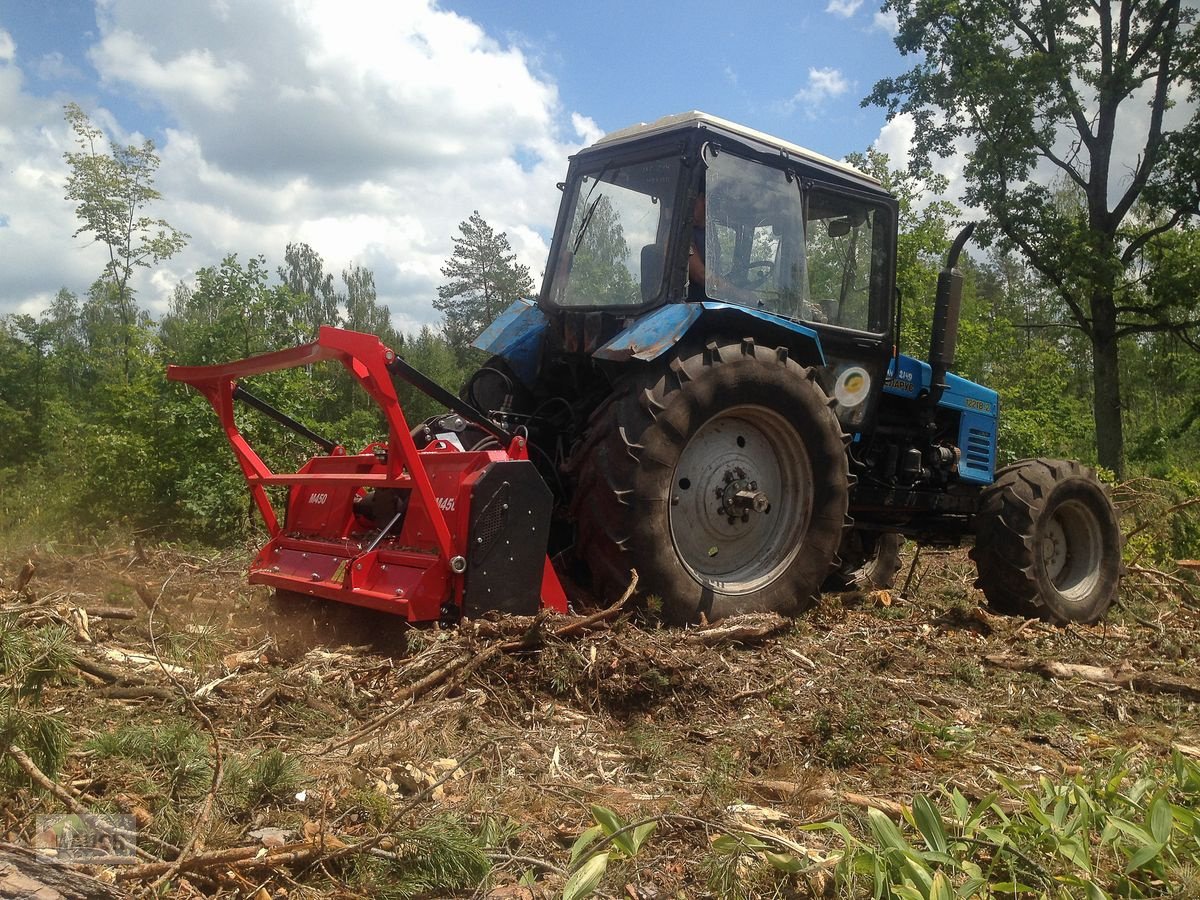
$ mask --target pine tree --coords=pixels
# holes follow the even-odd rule
[[[504,232],[497,234],[478,212],[474,211],[471,217],[459,225],[461,236],[453,238],[454,251],[440,271],[448,281],[438,288],[438,299],[434,301],[434,307],[444,314],[444,336],[462,360],[465,356],[471,341],[513,301],[532,294],[534,286],[527,266],[518,263]]]

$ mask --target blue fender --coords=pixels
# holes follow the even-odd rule
[[[540,355],[548,320],[544,313],[530,301],[516,300],[471,343],[473,347],[505,359],[517,377],[527,385],[532,385],[536,378]]]
[[[722,302],[704,301],[667,304],[643,317],[617,335],[593,354],[595,358],[612,362],[625,362],[631,359],[651,362],[674,347],[697,322],[702,320],[709,329],[740,337],[745,335],[787,346],[791,354],[800,364],[808,366],[824,366],[826,362],[818,333],[805,325],[765,311]]]

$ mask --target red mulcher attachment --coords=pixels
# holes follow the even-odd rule
[[[525,438],[508,434],[405,363],[375,336],[323,326],[314,343],[221,365],[167,368],[167,378],[192,385],[208,399],[218,416],[271,537],[250,567],[249,582],[395,613],[414,623],[496,611],[533,615],[540,607],[566,613],[566,596],[545,554],[552,502],[551,492],[528,458]],[[388,440],[351,455],[238,386],[239,378],[327,360],[339,360],[382,409],[388,424]],[[398,401],[392,376],[407,380],[498,438],[503,449],[464,451],[450,440],[436,440],[418,451]],[[273,473],[237,429],[232,408],[236,398],[321,445],[328,453],[312,457],[295,473]],[[284,525],[280,525],[265,488],[269,485],[290,485]]]

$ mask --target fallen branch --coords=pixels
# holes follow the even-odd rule
[[[89,618],[132,620],[137,618],[137,611],[123,607],[102,606],[100,607],[86,607],[85,611]]]
[[[66,788],[46,775],[21,748],[14,744],[6,747],[4,751],[33,782],[50,793],[91,826],[113,838],[126,848],[147,859],[157,859],[153,855],[137,847],[138,839],[146,839],[167,850],[178,852],[178,848],[149,836],[133,832],[110,825],[102,816],[98,816],[89,810]]]
[[[681,638],[685,643],[712,646],[729,643],[744,643],[760,641],[786,629],[792,623],[777,614],[741,616],[727,622],[701,629],[686,631]]]
[[[990,665],[1008,670],[1034,673],[1053,679],[1078,678],[1087,682],[1124,687],[1144,693],[1162,693],[1175,694],[1193,700],[1200,700],[1200,685],[1180,679],[1112,667],[1104,667],[1047,660],[1026,659],[999,654],[985,656],[984,660]]]
[[[117,900],[123,896],[110,886],[69,866],[41,855],[30,849],[7,843],[0,843],[0,898],[27,898],[33,900]]]
[[[393,698],[397,706],[372,720],[351,734],[332,744],[319,748],[316,752],[320,755],[327,755],[352,746],[399,716],[408,708],[405,704],[438,686],[455,676],[455,683],[461,683],[469,674],[501,654],[530,649],[545,643],[542,628],[549,615],[543,612],[534,618],[528,630],[520,638],[491,645],[478,653],[461,656],[400,691]],[[563,626],[551,632],[551,636],[562,639],[587,631],[618,616],[636,590],[638,579],[636,571],[631,570],[631,581],[621,598],[606,609]]]
[[[908,809],[905,805],[889,799],[865,795],[854,792],[837,790],[781,780],[744,779],[740,783],[743,788],[770,799],[792,799],[800,801],[808,800],[834,804],[841,803],[864,809],[876,809],[894,818],[902,817]]]
[[[163,862],[145,864],[121,870],[114,875],[117,881],[141,881],[153,878],[160,879],[164,876],[175,873],[185,874],[202,872],[213,869],[274,868],[299,862],[304,862],[322,851],[321,845],[311,842],[305,842],[268,850],[260,844],[195,854],[171,863]]]

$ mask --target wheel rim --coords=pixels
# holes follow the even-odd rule
[[[777,579],[796,558],[810,518],[813,492],[810,460],[804,444],[794,427],[779,414],[759,406],[734,406],[709,419],[688,441],[673,472],[669,519],[672,538],[680,562],[696,580],[730,595],[757,591]]]
[[[1060,504],[1046,523],[1042,537],[1042,559],[1048,578],[1062,597],[1069,602],[1081,602],[1087,599],[1098,583],[1103,555],[1103,544],[1100,526],[1091,510],[1080,501],[1072,500]]]

